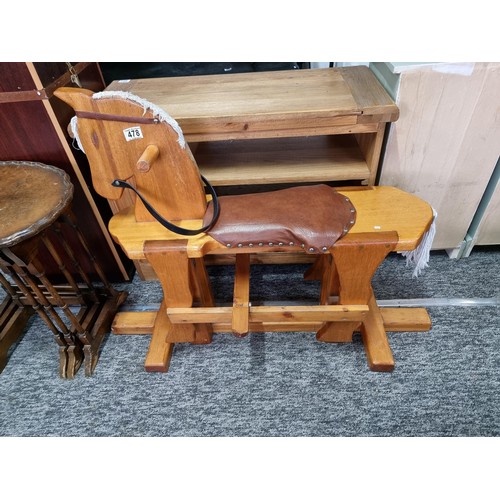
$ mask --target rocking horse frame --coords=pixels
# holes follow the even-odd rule
[[[434,220],[432,208],[422,200],[391,186],[334,189],[355,207],[357,216],[350,229],[329,247],[322,248],[304,279],[319,279],[321,283],[318,305],[253,306],[250,302],[250,254],[273,252],[308,252],[308,247],[268,245],[240,247],[225,245],[207,233],[180,235],[165,228],[145,207],[137,196],[135,204],[116,213],[109,222],[109,232],[131,260],[148,260],[162,285],[164,296],[158,312],[123,312],[116,315],[112,330],[116,334],[151,334],[152,338],[145,362],[145,371],[167,371],[175,343],[209,344],[214,333],[229,332],[239,336],[252,332],[297,331],[315,332],[318,342],[351,342],[354,331],[360,331],[370,367],[372,371],[392,371],[395,364],[386,331],[427,331],[432,325],[426,310],[421,308],[378,308],[371,284],[372,276],[389,252],[415,252]],[[126,94],[104,92],[97,95],[83,89],[61,88],[54,94],[75,109],[79,124],[73,128],[81,147],[88,156],[95,190],[107,199],[118,199],[123,193],[123,186],[113,187],[114,179],[130,180],[140,192],[144,193],[160,215],[187,229],[197,230],[201,227],[210,197],[205,194],[196,163],[182,136],[182,132],[165,112]],[[215,304],[205,264],[205,257],[211,255],[235,255],[235,276],[232,306],[222,307]],[[140,140],[124,145],[123,130],[133,128],[133,124],[141,124]],[[161,189],[169,185],[190,189],[170,189],[167,196]]]

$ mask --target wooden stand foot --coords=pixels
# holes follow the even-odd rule
[[[145,362],[145,370],[149,372],[166,372],[168,371],[174,344],[166,341],[172,324],[170,322],[166,313],[166,307],[165,300],[163,300],[155,319],[152,337]]]
[[[392,332],[419,331],[428,331],[432,328],[432,323],[426,308],[380,308],[380,310],[386,331]]]
[[[369,312],[361,324],[361,334],[368,361],[369,366],[372,371],[392,371],[394,368],[394,361],[391,349],[387,337],[382,316],[372,293],[369,303]]]
[[[59,372],[60,378],[73,379],[78,371],[83,362],[84,356],[81,346],[73,345],[65,348],[59,347],[60,359],[60,374]]]

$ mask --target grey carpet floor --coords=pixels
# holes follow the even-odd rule
[[[355,336],[353,344],[334,345],[316,342],[312,333],[251,334],[242,339],[227,335],[215,335],[213,343],[205,346],[176,345],[169,373],[145,373],[143,364],[149,341],[149,336],[107,336],[93,377],[85,377],[82,370],[72,381],[58,378],[57,349],[46,327],[37,317],[32,319],[25,334],[12,351],[9,362],[0,377],[0,436],[312,436],[500,436],[500,248],[475,249],[467,259],[450,260],[444,252],[432,252],[430,265],[418,279],[413,278],[402,257],[392,254],[375,274],[373,285],[378,299],[487,298],[497,301],[493,305],[462,307],[443,305],[428,307],[434,328],[429,332],[389,333],[389,339],[396,362],[396,369],[390,374],[369,372],[361,339]],[[281,294],[288,300],[304,297],[316,298],[317,284],[311,281],[295,285],[305,266],[256,266],[252,278],[253,299],[275,300]],[[126,306],[133,307],[160,302],[161,293],[157,283],[145,283],[135,278],[133,283],[118,285],[131,291]],[[232,287],[231,269],[224,267],[210,268],[216,295],[220,300]]]

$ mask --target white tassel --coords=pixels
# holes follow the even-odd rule
[[[83,153],[85,153],[84,149],[80,141],[78,133],[77,121],[77,117],[75,115],[70,121],[70,126],[74,140],[76,140],[78,147]]]
[[[123,91],[104,91],[93,94],[92,99],[101,99],[117,97],[132,101],[143,106],[144,112],[148,110],[152,111],[153,115],[162,122],[168,123],[178,135],[178,144],[184,149],[186,145],[182,130],[176,120],[171,117],[167,112],[158,106],[132,93]]]
[[[429,229],[424,235],[418,247],[411,251],[400,252],[406,259],[407,266],[414,266],[413,277],[418,277],[424,268],[428,267],[428,263],[430,258],[430,252],[436,232],[436,223],[437,213],[433,208],[433,220]]]

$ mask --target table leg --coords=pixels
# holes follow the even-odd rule
[[[9,348],[20,338],[30,317],[33,313],[33,309],[28,306],[24,306],[11,296],[7,296],[0,306],[0,374],[6,366],[8,359],[7,357]]]

